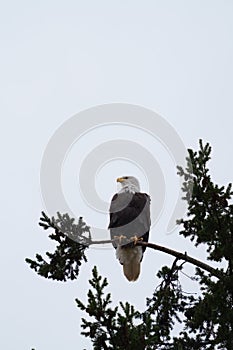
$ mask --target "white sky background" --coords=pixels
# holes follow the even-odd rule
[[[74,302],[76,296],[85,302],[92,267],[96,264],[101,274],[108,277],[114,301],[127,300],[143,310],[146,296],[151,296],[157,281],[154,276],[161,265],[171,263],[172,259],[159,252],[147,251],[144,258],[140,280],[133,284],[127,282],[117,261],[113,249],[106,250],[92,249],[88,252],[88,263],[82,267],[79,279],[75,282],[59,283],[40,278],[28,268],[24,259],[49,250],[52,246],[46,237],[47,233],[39,228],[37,223],[44,206],[41,199],[39,177],[41,160],[48,141],[59,126],[73,115],[84,109],[104,103],[121,102],[144,106],[155,111],[166,119],[178,133],[187,147],[197,148],[199,138],[209,141],[213,147],[211,169],[214,180],[224,185],[232,180],[232,132],[233,32],[233,1],[124,1],[119,2],[107,1],[23,1],[2,2],[0,11],[1,63],[1,102],[2,133],[1,137],[2,163],[1,198],[2,210],[1,291],[1,315],[2,335],[0,341],[0,348],[6,350],[29,350],[34,347],[38,350],[91,349],[90,342],[80,335],[79,326],[81,315]],[[165,215],[152,232],[153,241],[175,249],[186,250],[192,255],[203,259],[204,253],[202,249],[195,250],[187,241],[179,237],[177,229],[172,235],[166,235],[166,225],[169,218]],[[106,193],[101,188],[97,175],[97,190],[104,199],[110,198],[116,189],[115,178],[125,172],[120,172],[106,180]],[[195,287],[185,278],[186,291],[194,291]],[[75,207],[75,199],[67,187],[67,196]],[[113,172],[114,166],[110,169],[102,169],[101,176]],[[96,212],[96,222],[102,222]]]

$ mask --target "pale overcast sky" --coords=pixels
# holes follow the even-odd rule
[[[159,252],[147,251],[142,264],[142,272],[138,282],[131,284],[124,278],[113,249],[91,249],[88,253],[88,263],[82,267],[79,279],[65,284],[46,280],[37,276],[24,262],[25,258],[52,249],[52,245],[37,224],[41,210],[46,210],[46,205],[42,200],[40,185],[40,174],[41,162],[48,143],[56,130],[74,115],[86,109],[99,105],[113,103],[123,103],[141,106],[153,111],[164,118],[180,137],[186,147],[197,148],[199,137],[210,142],[213,147],[211,170],[215,181],[224,185],[232,180],[232,124],[233,109],[232,98],[233,76],[233,4],[231,0],[218,1],[214,0],[106,1],[10,1],[0,3],[1,67],[1,100],[2,198],[1,305],[1,329],[0,348],[6,350],[30,350],[33,346],[37,350],[92,349],[90,342],[80,335],[80,320],[83,316],[75,306],[75,297],[85,301],[91,269],[96,264],[101,274],[108,277],[114,302],[127,300],[143,311],[146,296],[150,296],[158,282],[154,277],[159,268],[164,264],[170,264],[172,259]],[[159,164],[166,150],[159,141],[152,146],[155,141],[129,126],[113,127],[101,126],[99,130],[93,130],[73,145],[63,165],[62,186],[67,201],[77,217],[81,214],[90,225],[105,229],[108,221],[107,213],[89,208],[78,189],[78,177],[80,162],[92,150],[103,142],[109,142],[119,138],[136,142],[152,153],[163,171],[164,178],[173,172],[175,178],[174,164]],[[166,231],[172,208],[168,205],[174,205],[178,182],[174,177],[176,189],[173,193],[171,184],[166,184],[166,198],[163,212],[151,231],[151,240],[172,248],[185,251],[201,259],[205,257],[203,249],[196,250],[185,240],[178,236],[178,229],[169,235]],[[115,178],[130,169],[140,177],[143,191],[149,191],[148,174],[130,162],[121,159],[100,166],[95,178],[96,191],[106,204],[116,190]],[[184,279],[186,291],[194,291],[195,287],[188,280]],[[158,202],[158,198],[152,198],[154,206]],[[192,272],[192,268],[187,266],[187,271]]]

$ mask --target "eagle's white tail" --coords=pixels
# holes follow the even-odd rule
[[[129,281],[136,281],[139,276],[140,272],[140,263],[142,256],[142,247],[137,246],[135,247],[122,247],[118,246],[117,248],[116,255],[123,267],[124,274]]]
[[[128,264],[124,264],[123,267],[124,274],[129,281],[136,281],[138,279],[140,272],[140,263],[132,261]]]

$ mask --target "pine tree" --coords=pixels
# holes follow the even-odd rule
[[[181,227],[180,235],[191,240],[197,248],[201,245],[205,245],[209,261],[219,264],[217,268],[177,251],[151,243],[137,242],[138,245],[145,245],[150,248],[162,251],[175,257],[172,267],[164,266],[157,274],[161,282],[155,289],[151,297],[147,299],[145,312],[140,313],[132,304],[120,302],[119,306],[113,306],[110,293],[106,294],[105,289],[109,282],[98,273],[97,267],[93,268],[87,304],[76,298],[77,307],[91,317],[82,319],[82,334],[92,340],[94,350],[108,349],[141,350],[163,349],[192,350],[205,350],[220,349],[233,350],[233,205],[229,203],[232,195],[231,184],[226,187],[214,184],[211,178],[207,164],[210,159],[211,149],[210,144],[203,145],[201,140],[199,151],[188,150],[187,165],[185,169],[178,167],[178,173],[183,179],[184,200],[188,202],[187,218],[178,221]],[[56,218],[50,218],[43,212],[39,224],[46,230],[51,227],[54,231],[49,237],[58,243],[54,253],[46,252],[47,260],[37,253],[35,260],[25,259],[31,268],[43,277],[61,281],[73,280],[77,278],[81,264],[87,261],[85,253],[90,245],[100,243],[92,240],[90,230],[81,217],[77,224],[66,214],[62,215],[58,213]],[[192,278],[201,287],[199,296],[184,293],[179,278],[185,263],[190,263],[196,266],[196,272]],[[182,329],[178,335],[174,336],[173,328],[177,322],[182,325]]]

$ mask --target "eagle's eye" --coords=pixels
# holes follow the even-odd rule
[[[128,179],[128,177],[124,177],[124,179]]]

